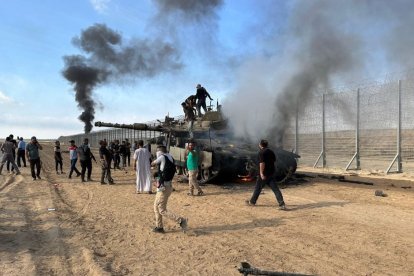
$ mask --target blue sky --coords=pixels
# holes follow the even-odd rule
[[[316,87],[350,83],[354,86],[359,79],[374,79],[387,73],[414,67],[414,40],[411,32],[414,21],[411,13],[414,8],[414,2],[405,0],[386,1],[306,0],[176,0],[75,0],[71,1],[39,0],[0,0],[0,110],[2,114],[0,121],[0,138],[12,134],[27,138],[33,135],[43,138],[51,138],[83,132],[84,125],[78,118],[82,111],[77,106],[73,85],[61,75],[65,67],[63,56],[81,55],[89,59],[90,55],[71,42],[95,24],[103,24],[120,35],[124,46],[142,40],[149,40],[170,43],[179,54],[180,70],[160,70],[150,77],[121,76],[94,87],[95,121],[128,123],[148,121],[182,114],[180,103],[188,96],[195,93],[195,85],[200,83],[207,88],[213,98],[223,103],[227,115],[231,117],[237,134],[253,138],[267,127],[285,122],[298,99],[304,101]],[[173,3],[192,3],[199,8],[193,13],[181,13],[171,9],[162,9]]]
[[[61,75],[64,65],[62,57],[66,55],[85,54],[70,42],[73,38],[80,35],[81,31],[97,23],[101,23],[120,33],[125,40],[137,38],[150,38],[159,37],[168,39],[168,29],[153,23],[156,7],[151,0],[131,1],[92,0],[56,1],[52,0],[32,1],[22,0],[8,1],[2,0],[0,12],[0,34],[2,38],[0,45],[0,109],[2,113],[0,137],[4,137],[11,133],[25,137],[35,135],[42,138],[55,138],[61,135],[79,133],[83,132],[83,123],[76,118],[81,114],[74,99],[73,86]],[[168,113],[172,115],[181,115],[180,103],[189,95],[195,92],[195,84],[200,83],[208,89],[214,99],[223,100],[233,86],[233,72],[229,70],[220,70],[222,62],[230,56],[239,57],[255,51],[256,40],[255,29],[260,23],[261,6],[254,6],[252,1],[226,1],[217,10],[217,18],[207,19],[205,23],[185,26],[177,31],[183,46],[182,55],[183,69],[178,72],[161,74],[151,78],[130,80],[109,83],[95,87],[94,94],[98,102],[95,120],[123,122],[128,123],[151,120],[164,117]],[[285,12],[286,6],[283,1],[277,1],[276,9]],[[284,18],[278,19],[283,24]]]

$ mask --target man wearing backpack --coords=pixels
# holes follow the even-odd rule
[[[172,185],[172,180],[176,171],[173,157],[166,151],[166,146],[160,145],[157,149],[157,159],[150,164],[154,166],[158,164],[158,180],[156,183],[157,191],[154,203],[154,207],[156,227],[153,230],[153,232],[160,233],[164,233],[163,222],[163,217],[173,220],[178,223],[181,229],[185,231],[187,227],[187,219],[183,217],[177,215],[171,212],[167,211],[167,206],[168,200],[173,190]]]

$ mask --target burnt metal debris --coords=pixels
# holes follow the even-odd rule
[[[234,178],[242,176],[255,176],[257,172],[257,147],[239,139],[234,138],[227,125],[227,120],[223,118],[220,107],[215,110],[210,109],[201,118],[197,118],[194,123],[191,135],[186,122],[182,120],[173,118],[166,116],[164,122],[159,121],[158,125],[151,125],[142,123],[126,124],[95,122],[95,126],[136,130],[145,131],[154,131],[158,133],[156,138],[151,138],[149,142],[152,155],[155,155],[156,145],[161,144],[166,145],[168,150],[175,160],[175,163],[183,174],[187,174],[185,158],[185,151],[188,141],[195,141],[197,149],[200,153],[199,168],[199,175],[198,179],[201,184],[209,182],[220,175],[229,178]],[[277,147],[274,151],[278,160],[277,165],[276,180],[282,182],[289,178],[297,169],[297,160],[300,156],[292,152],[287,151]]]
[[[269,271],[261,270],[257,268],[253,267],[247,262],[241,262],[241,266],[238,269],[239,272],[245,276],[250,275],[263,275],[282,276],[311,276],[306,274],[302,274],[283,272]]]

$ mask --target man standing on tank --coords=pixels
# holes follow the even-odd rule
[[[275,181],[274,177],[276,170],[275,165],[276,159],[276,155],[272,150],[268,148],[268,140],[261,140],[259,144],[260,151],[258,155],[259,163],[259,174],[257,178],[255,189],[251,198],[251,199],[246,201],[246,205],[252,206],[256,205],[256,203],[262,190],[265,185],[268,185],[274,193],[279,205],[279,210],[286,210],[284,199],[282,194]]]
[[[206,102],[206,98],[209,97],[210,100],[213,100],[207,90],[199,84],[198,83],[196,87],[197,91],[196,93],[197,103],[197,108],[198,116],[200,117],[202,116],[201,111],[201,107],[203,108],[204,112],[207,112]]]

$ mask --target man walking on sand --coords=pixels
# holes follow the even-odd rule
[[[16,171],[16,175],[19,175],[20,173],[19,169],[15,162],[13,154],[14,150],[15,152],[15,147],[14,143],[11,142],[11,138],[9,137],[7,137],[5,142],[3,144],[0,149],[3,153],[3,156],[0,165],[0,174],[1,174],[3,167],[6,162],[9,162]]]
[[[134,168],[136,171],[136,193],[145,193],[152,194],[151,183],[151,178],[150,163],[151,155],[149,151],[145,148],[143,140],[138,140],[138,149],[134,153]]]
[[[259,162],[259,175],[257,179],[255,189],[251,198],[251,199],[246,201],[246,205],[252,206],[256,205],[256,203],[262,190],[265,185],[268,185],[274,193],[279,205],[279,210],[286,210],[284,200],[282,194],[275,181],[274,176],[276,167],[275,169],[276,156],[272,150],[268,148],[268,140],[261,140],[259,144],[260,151],[258,156]]]
[[[198,190],[197,191],[197,196],[201,196],[205,194],[204,193],[201,188],[200,188],[197,180],[198,168],[199,155],[197,151],[195,149],[195,143],[191,141],[188,145],[186,153],[186,157],[187,159],[186,163],[189,176],[189,191],[188,195],[193,196],[194,194],[194,189]]]
[[[173,190],[172,185],[172,180],[175,173],[175,167],[174,160],[170,154],[166,150],[166,146],[158,146],[157,151],[157,159],[151,163],[152,166],[158,165],[158,169],[156,185],[157,191],[154,202],[154,207],[156,227],[153,230],[153,232],[160,233],[164,233],[163,222],[163,217],[167,218],[174,221],[179,224],[179,225],[184,232],[187,227],[187,219],[179,216],[171,212],[167,211],[167,206],[168,200]]]
[[[84,138],[84,143],[80,146],[77,149],[77,153],[79,161],[80,159],[81,169],[81,181],[85,183],[85,174],[87,170],[87,177],[86,181],[92,181],[91,177],[92,171],[92,160],[94,160],[96,164],[97,162],[89,147],[89,142],[88,138]]]
[[[41,168],[41,164],[39,152],[39,148],[41,150],[43,149],[41,145],[38,142],[35,136],[33,136],[30,141],[26,146],[26,156],[29,161],[30,164],[31,174],[34,182],[36,179],[41,179],[40,174]],[[35,166],[36,168],[36,173],[35,170]]]
[[[71,179],[73,171],[77,172],[76,173],[76,175],[78,178],[81,174],[79,170],[76,167],[77,159],[78,161],[77,147],[74,140],[71,140],[69,149],[70,163],[71,164],[68,178]]]

